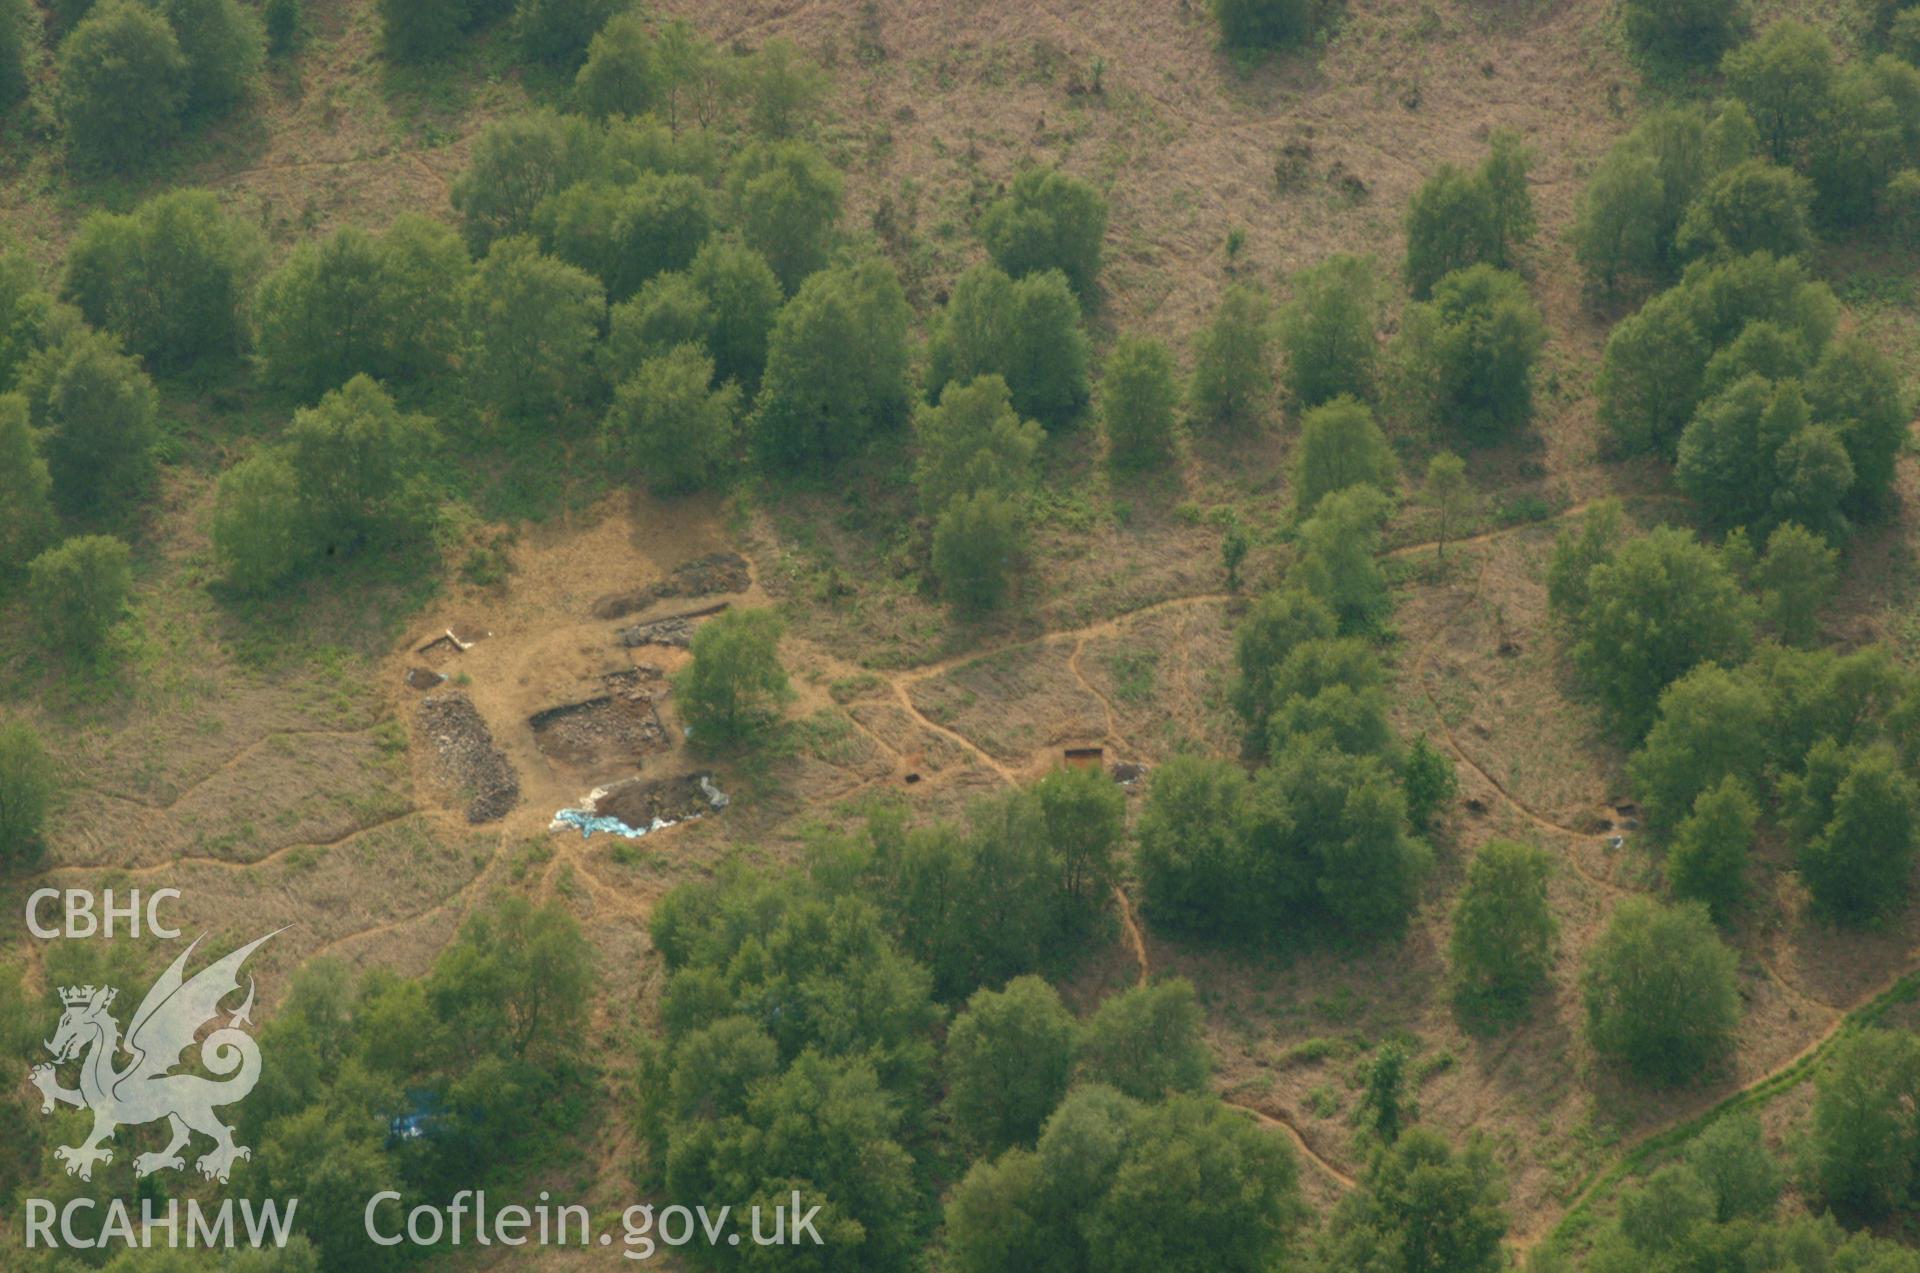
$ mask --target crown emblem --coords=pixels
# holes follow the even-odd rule
[[[91,1002],[97,992],[96,987],[90,984],[82,987],[64,987],[60,989],[61,1000],[68,1006],[82,1006]],[[110,1005],[117,994],[117,989],[107,988],[101,1006],[105,1007]]]

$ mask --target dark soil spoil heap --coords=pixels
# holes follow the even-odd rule
[[[675,823],[712,814],[718,807],[703,780],[704,775],[686,775],[661,781],[630,779],[609,785],[592,805],[597,815],[614,817],[631,827],[645,828],[657,821]]]
[[[751,585],[748,564],[738,553],[716,553],[689,561],[674,569],[665,579],[645,587],[604,597],[595,602],[591,611],[594,617],[602,619],[618,619],[637,612],[662,599],[742,593]]]
[[[510,762],[495,744],[485,721],[466,694],[457,691],[423,697],[418,714],[418,726],[434,746],[436,778],[444,788],[467,798],[466,815],[468,822],[478,824],[499,820],[519,803],[520,795],[518,778]]]

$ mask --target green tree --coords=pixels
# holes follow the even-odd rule
[[[1246,726],[1247,748],[1252,755],[1264,754],[1269,720],[1296,683],[1288,662],[1304,644],[1328,641],[1338,630],[1338,618],[1324,601],[1301,588],[1292,588],[1267,594],[1256,601],[1236,632],[1235,651],[1237,675],[1229,691],[1230,701]]]
[[[1705,367],[1712,352],[1687,310],[1685,295],[1678,290],[1663,294],[1615,326],[1606,343],[1597,387],[1600,397],[1599,416],[1617,449],[1627,454],[1654,453],[1672,455],[1698,401]]]
[[[1374,389],[1379,303],[1372,259],[1337,253],[1294,279],[1294,295],[1280,315],[1280,340],[1286,354],[1286,388],[1297,405],[1305,410],[1346,394],[1366,402]]]
[[[1758,375],[1749,375],[1702,406],[1680,438],[1674,480],[1718,525],[1751,526],[1769,519],[1776,498],[1784,488],[1777,460],[1787,441],[1809,427],[1810,412],[1798,381],[1771,382]]]
[[[1001,270],[1015,278],[1059,269],[1083,305],[1092,302],[1107,222],[1107,202],[1090,184],[1052,167],[1030,167],[1019,173],[1005,196],[988,207],[980,219],[980,233],[989,254]]]
[[[1392,749],[1392,730],[1387,720],[1384,675],[1377,656],[1366,642],[1353,636],[1335,640],[1306,642],[1295,648],[1273,676],[1272,687],[1277,704],[1265,724],[1267,739],[1262,753],[1280,753],[1297,738],[1318,733],[1333,748],[1356,756],[1386,756]]]
[[[223,577],[242,592],[257,593],[272,589],[312,559],[316,548],[303,514],[299,478],[283,451],[267,448],[243,460],[221,475],[216,491],[212,531],[215,558]]]
[[[1392,938],[1403,932],[1432,861],[1428,847],[1408,835],[1405,797],[1391,770],[1379,755],[1345,751],[1322,732],[1291,738],[1270,768],[1258,775],[1248,809],[1249,874],[1270,924],[1284,923],[1302,915],[1334,936],[1347,941]],[[1319,695],[1321,699],[1346,697],[1350,691]]]
[[[388,60],[404,63],[427,61],[448,55],[457,45],[470,17],[469,0],[378,0],[378,10],[382,25],[382,49]]]
[[[686,344],[705,354],[713,330],[714,316],[710,300],[686,273],[672,272],[657,275],[648,281],[633,298],[612,306],[608,336],[599,351],[601,368],[609,382],[617,385],[638,371],[643,364]]]
[[[935,524],[932,543],[932,567],[943,594],[964,608],[979,611],[996,607],[1009,589],[1013,570],[1024,549],[1025,533],[1024,518],[1016,501],[993,489],[984,489],[954,498],[941,512]]]
[[[1817,904],[1840,922],[1858,924],[1891,910],[1905,898],[1915,850],[1916,817],[1920,812],[1920,789],[1904,772],[1898,754],[1888,745],[1844,747],[1831,738],[1821,740],[1807,754],[1803,774],[1785,776],[1779,784],[1789,832],[1798,847],[1798,868]]]
[[[305,393],[321,392],[360,372],[378,372],[384,325],[377,310],[381,256],[376,239],[355,227],[345,227],[327,240],[307,240],[296,247],[286,263],[262,282],[258,297],[259,346],[269,378]]]
[[[1706,909],[1695,902],[1668,907],[1637,895],[1623,900],[1588,957],[1583,982],[1589,1039],[1597,1054],[1645,1082],[1665,1087],[1693,1080],[1726,1057],[1741,1013],[1735,979],[1737,956],[1719,940]]]
[[[1391,1145],[1397,1140],[1405,1126],[1417,1119],[1417,1109],[1408,1090],[1407,1068],[1410,1058],[1406,1047],[1398,1041],[1389,1041],[1381,1046],[1365,1067],[1365,1081],[1358,1100],[1358,1115],[1383,1145]]]
[[[1070,935],[1088,932],[1114,889],[1116,851],[1126,837],[1126,796],[1119,786],[1098,768],[1064,767],[1050,771],[1030,788],[1030,795],[1038,805],[1045,844],[1052,860],[1062,931]]]
[[[1404,273],[1415,299],[1425,300],[1441,277],[1479,264],[1498,264],[1504,256],[1492,190],[1478,174],[1445,163],[1415,193],[1406,216],[1407,255]]]
[[[686,174],[645,172],[621,187],[586,182],[549,197],[535,211],[534,219],[544,250],[600,278],[612,300],[626,300],[655,275],[687,268],[712,231],[715,218],[707,190],[699,179]]]
[[[974,1165],[947,1203],[945,1263],[965,1273],[996,1273],[1008,1269],[1100,1269],[1131,1273],[1256,1273],[1285,1259],[1294,1233],[1308,1214],[1299,1199],[1297,1166],[1287,1145],[1213,1098],[1181,1095],[1154,1106],[1142,1106],[1100,1085],[1075,1088],[1049,1122],[1035,1151],[1018,1149]]]
[[[327,239],[301,242],[282,266],[262,282],[256,299],[257,341],[269,378],[303,396],[315,396],[363,372],[392,383],[445,369],[462,336],[458,295],[471,267],[464,245],[452,229],[426,218],[404,213],[379,239],[348,226]]]
[[[1712,1121],[1687,1150],[1686,1162],[1714,1198],[1716,1218],[1722,1224],[1743,1218],[1766,1219],[1774,1213],[1783,1184],[1783,1172],[1765,1146],[1759,1119],[1747,1114],[1731,1114]]]
[[[134,169],[149,161],[176,137],[180,129],[189,86],[189,65],[166,18],[134,0],[103,0],[61,40],[58,53],[58,102],[69,154],[78,165],[99,170]]]
[[[1506,840],[1490,840],[1477,850],[1468,869],[1466,885],[1455,907],[1450,942],[1450,960],[1456,1005],[1465,1013],[1508,1022],[1518,1017],[1533,994],[1544,984],[1552,962],[1557,926],[1547,901],[1548,856],[1537,847]]]
[[[1045,433],[1036,422],[1021,420],[1013,408],[1005,382],[997,375],[984,375],[964,384],[949,382],[936,406],[919,408],[914,420],[920,453],[914,476],[924,516],[937,520],[957,499],[987,490],[1011,498],[1026,494],[1035,485],[1035,461]]]
[[[886,262],[871,257],[855,265],[839,267],[811,276],[779,314],[769,341],[766,368],[758,402],[755,449],[763,464],[777,468],[817,467],[853,454],[870,436],[906,418],[909,399],[907,340],[912,315],[896,275]]]
[[[769,342],[783,299],[779,282],[764,258],[752,249],[731,240],[715,237],[708,240],[689,266],[689,276],[707,297],[713,311],[713,326],[707,340],[720,379],[734,381],[750,394],[758,390],[768,353]]]
[[[1703,400],[1710,402],[1751,376],[1774,382],[1803,380],[1809,369],[1810,357],[1802,336],[1765,320],[1749,323],[1731,343],[1715,352],[1707,362],[1701,384]]]
[[[1866,1028],[1843,1041],[1831,1063],[1817,1074],[1810,1150],[1812,1183],[1826,1204],[1857,1221],[1886,1217],[1909,1203],[1920,1158],[1920,1129],[1915,1112],[1920,1103],[1920,1039],[1905,1031]]]
[[[35,15],[26,0],[0,0],[0,109],[5,109],[24,96],[29,88],[29,52],[34,49]]]
[[[1651,726],[1660,691],[1699,662],[1739,660],[1751,646],[1754,604],[1742,594],[1720,556],[1684,531],[1662,527],[1622,545],[1612,560],[1596,565],[1587,576],[1588,601],[1577,624],[1579,638],[1573,653],[1575,666],[1624,734],[1637,740]]]
[[[1756,132],[1744,106],[1729,102],[1712,119],[1698,106],[1665,108],[1645,115],[1629,136],[1609,151],[1583,195],[1575,237],[1576,255],[1587,269],[1589,280],[1605,292],[1619,273],[1643,284],[1655,284],[1676,272],[1681,260],[1674,246],[1685,214],[1715,174],[1752,158],[1757,147]]]
[[[765,42],[755,53],[744,77],[749,119],[755,132],[774,140],[789,138],[800,130],[829,87],[831,81],[824,70],[785,37],[775,37]]]
[[[1263,294],[1243,284],[1228,287],[1205,330],[1197,337],[1190,399],[1194,418],[1222,432],[1242,433],[1254,430],[1267,422],[1275,385],[1271,354],[1270,306]]]
[[[302,0],[265,0],[262,11],[267,51],[272,57],[282,57],[297,51],[305,36],[305,24]]]
[[[579,66],[587,55],[590,43],[611,19],[630,6],[631,0],[517,0],[514,13],[514,33],[525,56],[531,60],[549,63],[570,70]]]
[[[209,116],[224,113],[244,97],[249,85],[264,60],[265,36],[259,16],[234,0],[159,0],[158,8],[171,25],[187,64],[186,112]]]
[[[1833,44],[1823,32],[1798,21],[1784,20],[1773,24],[1755,39],[1729,52],[1721,65],[1731,91],[1746,107],[1754,121],[1765,149],[1776,163],[1793,165],[1803,161],[1825,121],[1833,98],[1837,72]]]
[[[1408,826],[1416,833],[1425,832],[1439,812],[1451,805],[1458,793],[1459,783],[1454,764],[1443,751],[1429,743],[1425,735],[1417,736],[1408,749],[1401,776],[1406,802]]]
[[[1856,58],[1841,69],[1821,124],[1820,144],[1811,149],[1806,170],[1816,190],[1816,214],[1827,225],[1844,228],[1870,223],[1885,206],[1896,176],[1920,158],[1920,124],[1915,123],[1915,108],[1920,105],[1920,66],[1886,54],[1873,59]]]
[[[1766,693],[1754,677],[1705,662],[1673,682],[1660,694],[1658,717],[1639,750],[1630,758],[1628,771],[1649,825],[1672,830],[1694,809],[1698,798],[1729,777],[1756,791],[1767,759],[1767,739],[1775,727]]]
[[[1747,17],[1742,0],[1626,0],[1623,7],[1628,41],[1642,54],[1657,60],[1678,63],[1711,63],[1738,41],[1746,26]]]
[[[1293,477],[1296,517],[1310,517],[1324,496],[1363,484],[1391,497],[1397,483],[1397,462],[1369,407],[1344,394],[1308,411],[1303,420]]]
[[[1573,233],[1575,256],[1592,288],[1603,296],[1615,295],[1623,279],[1645,282],[1659,278],[1671,243],[1670,227],[1665,221],[1665,190],[1657,160],[1637,147],[1621,146],[1609,150],[1582,191]]]
[[[1202,1012],[1191,983],[1179,977],[1147,985],[1131,987],[1105,999],[1085,1023],[1079,1039],[1079,1068],[1083,1079],[1107,1085],[1140,1101],[1158,1101],[1170,1093],[1204,1091],[1212,1062],[1204,1040]]]
[[[1262,50],[1297,46],[1309,40],[1324,20],[1325,14],[1320,0],[1212,0],[1213,13],[1220,27],[1222,40],[1231,49]]]
[[[1576,529],[1563,530],[1557,535],[1547,574],[1549,607],[1560,617],[1572,621],[1582,615],[1589,600],[1588,581],[1593,567],[1612,560],[1624,539],[1622,506],[1617,499],[1604,499],[1594,503],[1581,518]]]
[[[1675,897],[1706,904],[1717,921],[1725,922],[1744,892],[1744,872],[1760,811],[1749,788],[1740,776],[1730,775],[1697,797],[1690,815],[1678,825],[1666,856],[1666,880]]]
[[[1911,415],[1903,395],[1899,375],[1891,360],[1857,334],[1849,334],[1827,344],[1804,382],[1805,393],[1814,421],[1839,429],[1853,469],[1854,483],[1848,494],[1847,510],[1855,516],[1868,517],[1882,510],[1892,484],[1897,456],[1906,445]]]
[[[129,350],[161,368],[181,369],[199,360],[230,355],[244,347],[247,333],[245,306],[261,251],[256,231],[224,216],[210,191],[177,189],[147,201],[125,217],[98,211],[87,218],[69,249],[63,290],[93,324],[121,335]]]
[[[1406,274],[1414,298],[1424,300],[1445,275],[1481,264],[1508,268],[1513,250],[1531,238],[1537,226],[1526,181],[1530,157],[1516,134],[1498,131],[1492,137],[1490,154],[1479,170],[1470,173],[1446,163],[1415,194],[1406,217],[1407,249]]]
[[[1496,130],[1490,135],[1488,156],[1483,162],[1479,175],[1488,188],[1492,197],[1495,221],[1502,245],[1502,256],[1497,263],[1510,268],[1512,250],[1531,241],[1539,226],[1527,186],[1527,178],[1532,158],[1520,135],[1510,130]]]
[[[1073,953],[1072,940],[1086,928],[1076,922],[1087,912],[1065,891],[1070,869],[1049,839],[1053,828],[1029,791],[974,802],[964,825],[943,821],[911,828],[893,814],[869,818],[865,844],[854,845],[848,859],[860,869],[828,885],[837,893],[851,891],[876,899],[904,952],[931,970],[936,995],[943,1001],[958,1001],[982,986],[998,986],[1010,978],[1060,963]],[[815,877],[835,881],[834,852],[815,862]]]
[[[1487,265],[1477,265],[1441,278],[1433,287],[1432,300],[1411,312],[1403,338],[1406,364],[1425,396],[1428,413],[1436,424],[1452,426],[1470,440],[1484,442],[1506,438],[1529,422],[1532,413],[1534,366],[1547,335],[1539,310],[1519,276]]]
[[[1240,571],[1251,545],[1245,529],[1236,517],[1232,517],[1228,522],[1222,534],[1220,546],[1222,565],[1229,591],[1237,594],[1241,587]]]
[[[1012,979],[1002,991],[978,990],[948,1032],[944,1064],[947,1081],[945,1107],[960,1137],[979,1150],[992,1155],[1015,1145],[1031,1145],[1067,1091],[1073,1065],[1078,1026],[1051,986],[1035,975]]]
[[[28,566],[28,608],[40,635],[49,649],[90,658],[99,654],[113,629],[126,614],[131,586],[130,551],[125,543],[109,536],[91,535],[69,539],[35,558]]]
[[[695,633],[691,644],[692,662],[675,678],[674,688],[684,716],[702,746],[723,747],[742,745],[764,736],[793,694],[777,648],[784,626],[772,610],[731,610],[703,624]]]
[[[677,132],[686,117],[693,116],[705,123],[705,113],[701,108],[702,86],[715,80],[723,70],[720,52],[684,19],[673,19],[660,28],[656,38],[655,55],[659,102],[670,128]]]
[[[1159,341],[1129,334],[1121,336],[1108,360],[1101,384],[1102,414],[1105,422],[1110,461],[1117,468],[1139,470],[1166,463],[1174,453],[1177,428],[1176,413],[1182,395],[1171,353]]]
[[[1079,419],[1090,397],[1088,341],[1080,326],[1080,308],[1064,278],[1054,271],[1015,280],[991,265],[982,264],[961,276],[935,329],[929,348],[928,392],[935,396],[950,382],[996,373],[1006,381],[1016,411],[1051,428],[1063,428]]]
[[[1156,769],[1150,779],[1147,800],[1138,823],[1136,865],[1142,885],[1144,909],[1157,925],[1183,936],[1219,941],[1247,936],[1259,911],[1245,884],[1250,870],[1240,817],[1249,779],[1237,762],[1181,753]]]
[[[712,389],[713,363],[697,347],[683,344],[642,363],[637,373],[619,385],[600,432],[603,449],[616,465],[645,480],[656,493],[680,493],[708,486],[731,458],[740,398],[738,387],[731,383]]]
[[[730,170],[729,190],[736,223],[747,245],[762,254],[789,295],[795,293],[809,276],[825,267],[838,230],[843,184],[840,176],[816,148],[799,140],[757,144],[743,151]]]
[[[152,384],[135,360],[121,353],[114,339],[81,326],[37,360],[26,386],[51,474],[56,505],[66,514],[96,517],[131,505],[146,489],[152,475],[154,449],[158,441],[157,400]]]
[[[594,989],[593,953],[577,923],[560,903],[537,905],[522,896],[503,893],[468,916],[425,980],[425,999],[455,1055],[486,1055],[541,1060],[568,1054],[580,1046]]]
[[[605,176],[607,134],[590,120],[543,109],[508,115],[483,127],[475,140],[468,168],[453,182],[450,201],[463,220],[463,233],[474,255],[484,255],[496,239],[533,232],[535,211],[548,196],[586,180]],[[441,0],[394,0],[410,11],[426,9]]]
[[[1362,1188],[1344,1197],[1321,1235],[1320,1256],[1322,1267],[1384,1273],[1494,1273],[1505,1266],[1501,1242],[1507,1231],[1504,1180],[1487,1147],[1477,1139],[1457,1155],[1436,1131],[1414,1126],[1375,1159]]]
[[[1795,258],[1778,259],[1762,252],[1746,256],[1695,262],[1683,274],[1677,297],[1710,350],[1718,351],[1734,341],[1753,322],[1769,322],[1800,337],[1807,350],[1823,350],[1837,327],[1839,303],[1826,285],[1809,279],[1805,262]]]
[[[659,68],[647,22],[642,14],[628,10],[613,17],[589,41],[585,60],[575,79],[575,97],[587,113],[597,118],[642,115],[656,103]]]
[[[323,398],[314,407],[297,411],[283,438],[287,462],[299,477],[301,525],[325,555],[345,555],[365,545],[405,544],[422,536],[431,528],[435,506],[426,486],[425,469],[438,440],[433,424],[423,417],[401,413],[389,395],[369,377],[360,374]]]
[[[1298,1197],[1298,1170],[1290,1147],[1214,1098],[1181,1095],[1144,1109],[1128,1151],[1118,1164],[1104,1198],[1084,1223],[1089,1239],[1089,1268],[1125,1273],[1256,1273],[1279,1264],[1307,1212]]]
[[[1437,554],[1444,561],[1445,547],[1455,528],[1472,513],[1478,499],[1466,478],[1464,460],[1450,452],[1439,452],[1430,457],[1421,491],[1421,499],[1435,513]]]
[[[1690,207],[1678,231],[1676,246],[1686,255],[1741,255],[1762,250],[1780,258],[1809,252],[1814,243],[1810,220],[1813,188],[1807,180],[1791,170],[1762,160],[1750,160],[1718,174]]]
[[[1895,56],[1912,65],[1920,66],[1920,15],[1916,15],[1912,8],[1902,8],[1890,21],[1888,36],[1888,44]]]
[[[1356,486],[1327,495],[1316,506],[1314,515],[1299,526],[1300,553],[1288,579],[1324,602],[1338,617],[1342,633],[1372,630],[1383,620],[1392,607],[1388,584],[1377,559],[1380,530],[1390,507],[1387,497],[1373,487]]]
[[[0,490],[6,493],[5,505],[0,505],[0,580],[12,575],[40,551],[56,529],[51,500],[51,476],[38,439],[30,425],[27,401],[20,394],[0,394]]]
[[[37,734],[24,720],[14,719],[0,725],[0,863],[14,865],[39,856],[46,818],[52,809],[56,791],[54,767]]]
[[[1799,522],[1828,538],[1842,539],[1851,530],[1842,510],[1854,480],[1853,466],[1838,431],[1828,426],[1816,424],[1791,433],[1775,452],[1774,460],[1778,486],[1773,493],[1769,521]]]
[[[471,376],[483,400],[507,418],[526,419],[564,411],[585,398],[591,386],[591,354],[607,307],[601,285],[584,271],[541,254],[532,239],[510,238],[496,241],[462,288],[462,306],[466,319]]]
[[[1817,535],[1791,522],[1777,526],[1768,537],[1765,552],[1759,563],[1755,580],[1761,599],[1761,618],[1785,643],[1807,647],[1814,644],[1819,634],[1819,612],[1831,598],[1838,584],[1838,552]]]

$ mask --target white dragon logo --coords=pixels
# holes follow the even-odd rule
[[[198,939],[158,978],[129,1022],[124,1042],[110,1008],[118,991],[110,987],[63,987],[60,993],[66,1008],[53,1039],[45,1044],[55,1060],[32,1067],[30,1080],[43,1094],[42,1113],[51,1113],[57,1103],[93,1110],[94,1127],[82,1145],[58,1147],[55,1152],[70,1174],[89,1181],[95,1164],[112,1162],[112,1150],[103,1146],[119,1126],[169,1120],[172,1139],[163,1151],[139,1154],[134,1163],[136,1176],[185,1167],[179,1153],[195,1131],[212,1138],[216,1146],[195,1164],[202,1176],[225,1183],[235,1160],[252,1157],[250,1149],[234,1144],[231,1128],[221,1123],[211,1111],[240,1101],[254,1089],[260,1073],[260,1055],[254,1039],[236,1027],[249,1024],[255,994],[249,977],[247,998],[225,1025],[210,1032],[200,1044],[201,1063],[215,1075],[234,1075],[219,1083],[191,1073],[171,1074],[202,1028],[220,1014],[220,1001],[239,990],[238,971],[248,956],[277,931],[239,948],[187,980],[182,973]],[[83,1056],[77,1089],[62,1088],[55,1067]],[[112,1059],[123,1049],[133,1059],[116,1071]]]

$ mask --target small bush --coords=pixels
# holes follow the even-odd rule
[[[22,720],[13,720],[0,725],[0,867],[16,865],[36,858],[42,850],[45,821],[52,809],[56,792],[53,766],[36,732]]]
[[[1240,50],[1263,50],[1294,47],[1310,41],[1326,18],[1324,0],[1212,0],[1214,17],[1220,26],[1222,40],[1230,48]]]

